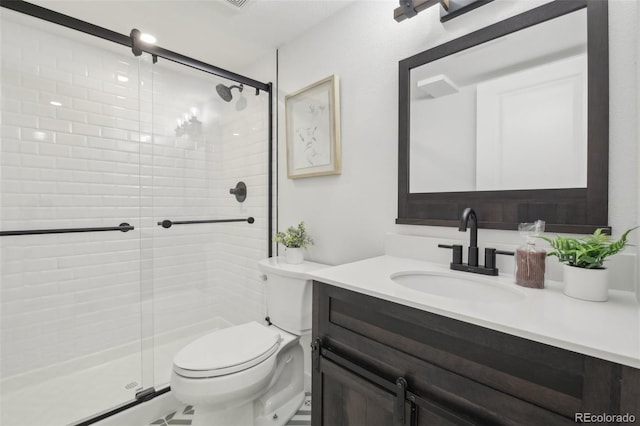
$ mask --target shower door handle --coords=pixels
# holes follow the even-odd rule
[[[156,223],[159,226],[161,226],[166,229],[170,228],[174,225],[200,224],[213,223],[218,223],[241,222],[247,222],[250,224],[254,223],[255,220],[252,216],[247,218],[237,219],[229,219],[207,220],[180,221],[164,220]]]
[[[103,227],[81,228],[72,228],[50,229],[28,230],[0,231],[0,236],[7,236],[30,235],[50,234],[71,233],[93,232],[116,231],[127,232],[135,229],[133,226],[125,222],[115,227]]]

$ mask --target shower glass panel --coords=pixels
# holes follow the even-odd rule
[[[141,296],[150,293],[141,279],[141,226],[140,145],[141,85],[145,77],[151,78],[151,60],[134,58],[125,47],[2,8],[1,12],[1,118],[0,227],[1,231],[111,227],[127,222],[136,230],[9,236],[0,236],[1,344],[0,376],[1,425],[61,425],[71,423],[134,399],[137,391],[148,385],[142,382]]]
[[[218,94],[215,86],[222,84],[228,87],[237,83],[188,67],[160,59],[153,69],[153,143],[149,153],[143,145],[142,168],[143,192],[150,186],[151,198],[143,204],[143,222],[150,238],[144,238],[143,264],[152,268],[153,286],[154,375],[156,389],[168,383],[174,354],[188,342],[199,336],[230,325],[263,320],[265,316],[263,283],[257,268],[257,260],[267,257],[269,120],[268,93],[249,87],[232,90],[233,99],[226,103]],[[243,219],[255,218],[253,223],[245,222],[182,224],[164,228],[157,224],[165,220],[184,221]],[[247,198],[240,203],[230,191],[240,180],[247,185]]]
[[[213,330],[265,318],[265,291],[257,262],[269,255],[270,93],[239,84],[159,57],[156,64],[148,53],[136,58],[127,47],[0,7],[1,41],[0,234],[0,425],[66,425],[133,402],[138,392],[159,390],[169,383],[173,355],[189,341]],[[240,203],[230,192],[240,181],[247,185],[246,199]],[[158,226],[164,221],[182,222],[220,220],[224,222]],[[45,234],[7,235],[7,231],[56,230]],[[222,98],[216,86],[237,86]],[[97,227],[91,232],[59,232]]]

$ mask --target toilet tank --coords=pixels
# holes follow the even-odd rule
[[[288,264],[283,257],[272,257],[258,262],[259,268],[266,278],[267,312],[272,324],[286,331],[296,335],[301,335],[307,333],[311,330],[312,300],[312,281],[306,274],[330,266],[306,261],[300,264]]]

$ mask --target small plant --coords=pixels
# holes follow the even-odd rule
[[[287,228],[286,232],[279,232],[274,236],[273,241],[281,244],[289,248],[305,248],[309,245],[313,244],[312,238],[308,235],[306,230],[304,226],[304,222],[302,221],[298,224],[297,228],[292,226]]]
[[[604,269],[604,262],[607,257],[622,251],[627,244],[627,235],[637,227],[627,230],[618,241],[611,242],[611,237],[603,232],[605,230],[598,228],[592,235],[579,239],[569,237],[557,236],[553,239],[541,236],[539,237],[548,242],[554,250],[548,253],[548,256],[556,256],[560,262],[576,267],[591,269]]]

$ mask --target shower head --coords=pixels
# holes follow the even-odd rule
[[[218,84],[216,87],[216,90],[218,94],[224,101],[229,102],[230,102],[232,98],[231,89],[236,88],[241,92],[243,91],[243,85],[241,84],[238,86],[235,85],[228,87],[222,84]]]

